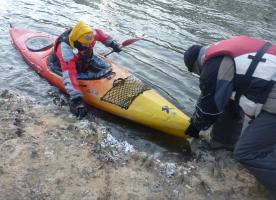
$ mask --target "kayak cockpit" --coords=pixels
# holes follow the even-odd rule
[[[110,65],[106,68],[98,68],[94,66],[90,66],[90,67],[87,71],[79,73],[78,74],[78,80],[96,80],[104,78],[108,78],[113,76],[115,72],[113,72],[111,67]],[[54,57],[53,53],[51,53],[48,58],[48,65],[50,70],[60,76],[62,76],[62,71],[61,67],[59,63]]]
[[[32,37],[27,40],[26,40],[25,44],[28,50],[34,52],[38,52],[47,50],[53,47],[54,43],[53,39],[48,37],[40,36],[35,36],[37,37]]]

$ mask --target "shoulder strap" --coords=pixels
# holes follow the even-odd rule
[[[248,58],[251,59],[252,59],[252,61],[249,66],[247,70],[243,81],[243,85],[238,89],[236,91],[234,103],[234,108],[238,108],[241,95],[245,93],[248,89],[249,88],[252,76],[259,62],[266,62],[266,59],[263,58],[263,56],[267,51],[272,44],[268,42],[266,42],[256,54],[255,56],[249,55]]]
[[[72,29],[68,29],[70,30],[67,30],[58,37],[55,44],[54,49],[55,53],[56,52],[58,44],[61,42],[65,42],[69,44],[70,46],[69,41],[69,35]]]

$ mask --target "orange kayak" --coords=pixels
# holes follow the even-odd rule
[[[103,57],[101,58],[110,64],[111,68],[109,72],[101,77],[91,80],[79,80],[79,84],[84,97],[85,102],[90,105],[105,111],[141,124],[158,130],[171,135],[186,138],[184,133],[188,126],[190,118],[154,90],[145,85],[143,82],[134,76],[123,67]],[[21,54],[24,60],[39,74],[53,85],[57,87],[66,93],[62,76],[52,68],[49,62],[49,57],[53,50],[53,42],[57,37],[42,33],[34,32],[28,29],[11,27],[9,32],[14,45]]]

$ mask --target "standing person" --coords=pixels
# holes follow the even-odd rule
[[[200,87],[201,93],[196,106],[190,125],[185,133],[198,139],[200,130],[205,130],[214,124],[211,134],[211,143],[224,145],[227,147],[234,145],[234,157],[255,175],[258,180],[267,188],[276,200],[276,87],[275,83],[276,79],[276,46],[263,40],[245,36],[239,36],[218,42],[207,47],[196,45],[191,46],[184,54],[184,62],[189,71],[200,75]],[[240,137],[242,128],[243,113],[252,119]]]
[[[108,68],[109,64],[100,58],[93,54],[93,48],[95,45],[96,41],[99,41],[105,45],[105,46],[110,47],[116,52],[120,52],[121,50],[120,45],[110,36],[99,29],[94,29],[94,30],[90,27],[83,21],[79,21],[74,27],[66,31],[60,35],[57,39],[55,43],[53,57],[54,62],[56,61],[61,66],[63,79],[66,90],[70,97],[70,108],[71,112],[80,118],[82,118],[87,114],[87,110],[82,100],[83,95],[80,90],[78,80],[78,73],[82,73],[88,70],[92,62],[93,67],[102,68]]]

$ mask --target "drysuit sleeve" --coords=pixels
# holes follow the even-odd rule
[[[94,37],[96,41],[100,41],[102,43],[106,46],[108,47],[112,43],[113,39],[111,36],[99,29],[95,29],[95,33]]]
[[[205,130],[209,128],[217,119],[221,113],[223,113],[225,105],[226,105],[232,94],[233,88],[233,83],[235,68],[234,62],[232,58],[227,56],[219,56],[209,60],[204,64],[203,69],[200,76],[200,87],[201,93],[198,99],[196,106],[195,111],[192,117],[192,122],[195,127],[199,130]]]
[[[78,58],[78,57],[74,55],[72,48],[67,44],[63,42],[61,42],[57,49],[57,56],[59,59],[61,66],[62,70],[62,74],[65,87],[66,90],[69,95],[71,100],[77,99],[83,96],[80,90],[79,84],[78,81],[78,76],[76,66],[76,62]]]

